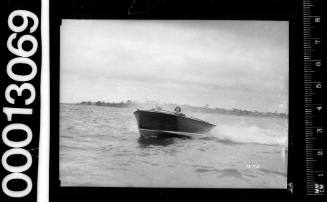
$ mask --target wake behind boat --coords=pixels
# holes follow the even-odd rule
[[[151,137],[166,136],[170,137],[179,136],[189,136],[206,133],[210,131],[215,125],[205,121],[195,118],[186,115],[180,112],[180,107],[178,112],[172,112],[154,109],[150,110],[135,110],[134,114],[136,118],[140,135],[143,137]]]

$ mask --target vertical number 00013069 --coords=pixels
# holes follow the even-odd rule
[[[8,104],[15,105],[17,97],[24,98],[24,103],[26,107],[3,107],[3,112],[7,118],[8,124],[2,131],[2,140],[9,148],[2,156],[1,162],[3,167],[10,173],[3,178],[2,183],[2,189],[5,194],[11,197],[23,197],[28,195],[32,189],[32,181],[30,177],[23,173],[31,167],[32,163],[32,157],[29,151],[23,148],[32,142],[33,133],[29,126],[23,123],[19,123],[15,122],[15,116],[29,116],[33,114],[33,109],[27,107],[34,102],[36,96],[35,87],[29,82],[34,79],[37,73],[37,66],[35,62],[29,58],[35,54],[38,48],[38,43],[36,39],[32,34],[37,30],[39,23],[38,17],[32,12],[25,10],[16,10],[11,12],[8,18],[8,27],[13,33],[8,37],[7,44],[8,50],[16,56],[8,62],[6,71],[9,78],[14,82],[19,82],[21,85],[11,84],[6,87],[5,94],[5,98]],[[7,159],[14,155],[21,155],[25,157],[26,161],[24,165],[18,166],[9,165]],[[8,187],[8,181],[17,180],[24,181],[28,185],[22,190],[10,190]],[[21,135],[18,133],[13,131],[22,131],[26,133],[26,137],[24,140],[16,141],[10,140],[7,135]],[[16,74],[13,67],[16,66],[20,68],[28,68],[30,73],[25,75]],[[33,46],[28,50],[24,50],[23,45],[24,42],[30,42]],[[22,18],[23,22],[17,27],[14,23],[14,18]],[[28,32],[17,39],[17,33],[20,33],[24,31]],[[18,40],[15,46],[14,44],[14,40]],[[29,92],[24,94],[26,98],[23,96],[23,92]]]

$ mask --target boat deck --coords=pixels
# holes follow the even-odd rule
[[[212,124],[206,121],[190,116],[186,116],[185,114],[181,113],[177,113],[169,111],[163,110],[152,109],[150,110],[143,110],[137,109],[137,111],[144,112],[148,112],[161,113],[177,116],[183,118],[191,119],[197,121],[202,122],[213,126],[217,126],[214,124]]]

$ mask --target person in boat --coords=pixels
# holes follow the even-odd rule
[[[181,107],[177,106],[176,106],[174,110],[176,114],[180,114],[181,112]]]
[[[185,116],[185,114],[181,113],[181,108],[182,107],[176,106],[174,110],[176,115],[181,116]]]

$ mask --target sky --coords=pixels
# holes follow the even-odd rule
[[[289,51],[289,25],[287,21],[246,21],[218,20],[77,20],[67,20],[61,24],[60,43],[60,101],[66,103],[74,103],[84,101],[94,101],[117,102],[129,100],[133,100],[141,102],[152,101],[200,106],[216,107],[230,109],[234,108],[267,112],[273,112],[288,113]]]

